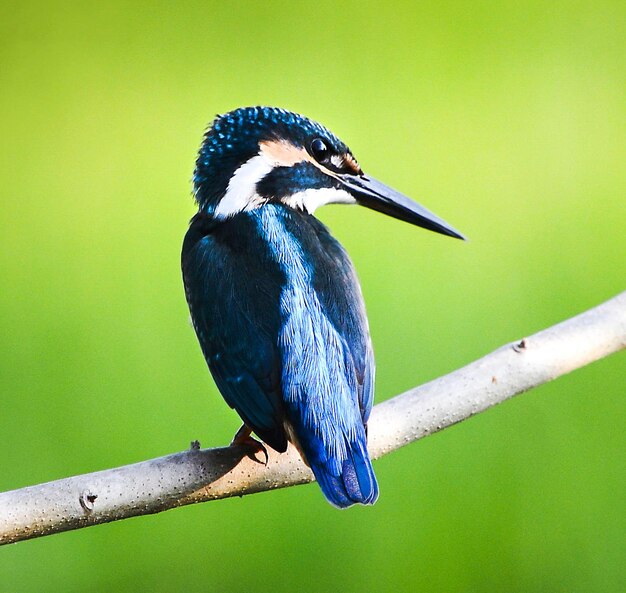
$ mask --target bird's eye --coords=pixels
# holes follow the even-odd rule
[[[312,155],[317,161],[321,163],[328,159],[330,152],[329,147],[323,139],[319,138],[315,138],[311,143],[310,150]]]

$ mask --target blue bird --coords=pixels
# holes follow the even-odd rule
[[[375,503],[379,490],[367,449],[367,424],[374,396],[374,358],[362,294],[352,262],[344,249],[313,214],[319,206],[331,203],[359,204],[421,227],[460,239],[463,235],[417,203],[363,173],[349,148],[325,127],[301,115],[272,107],[247,107],[217,117],[203,138],[194,173],[194,194],[198,210],[185,237],[182,252],[182,267],[186,296],[197,337],[217,387],[228,404],[237,411],[244,423],[233,442],[261,445],[250,436],[252,432],[273,449],[283,453],[291,441],[312,470],[327,500],[337,507]]]

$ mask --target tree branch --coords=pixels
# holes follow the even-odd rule
[[[312,474],[292,447],[282,456],[272,452],[267,466],[248,458],[246,449],[235,447],[201,450],[192,446],[191,450],[114,469],[73,477],[0,494],[0,545],[135,516],[154,513],[189,504],[312,482]],[[515,343],[507,345],[459,370],[377,405],[372,413],[369,425],[371,455],[376,458],[483,411],[507,399],[608,355],[626,347],[626,291],[605,303],[578,316]]]

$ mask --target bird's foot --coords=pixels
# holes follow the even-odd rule
[[[263,443],[257,440],[251,436],[252,431],[247,425],[243,424],[241,428],[237,432],[233,438],[230,446],[244,446],[250,450],[249,457],[253,460],[263,464],[267,466],[269,459],[268,451],[267,450]],[[258,453],[262,453],[265,461],[261,461],[257,455]]]

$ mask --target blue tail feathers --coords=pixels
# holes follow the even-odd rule
[[[324,495],[330,503],[339,508],[346,508],[357,503],[367,505],[375,503],[379,493],[378,486],[368,453],[364,442],[359,439],[355,442],[347,443],[347,458],[337,464],[312,462],[311,467]]]

